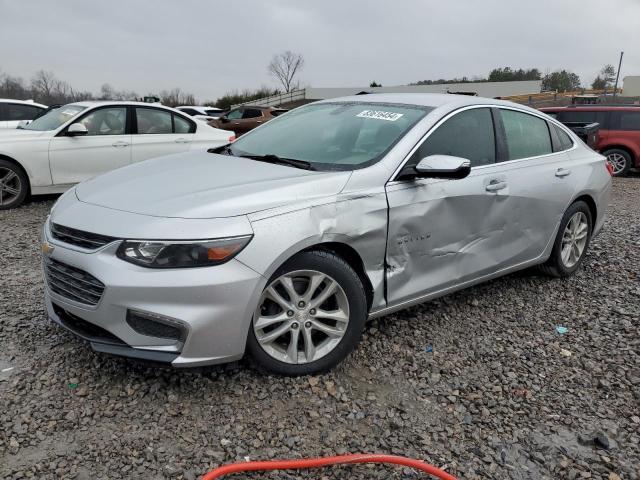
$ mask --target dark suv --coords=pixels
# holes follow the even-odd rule
[[[214,127],[234,132],[237,137],[255,128],[277,116],[288,111],[287,109],[269,107],[253,106],[242,106],[229,111],[229,112],[215,120],[210,121],[209,124]]]
[[[573,122],[586,123],[596,122],[601,126],[598,135],[597,150],[607,157],[613,169],[614,176],[624,176],[633,168],[640,168],[640,106],[572,105],[574,106],[542,108],[540,110],[556,118],[561,122],[569,124]]]

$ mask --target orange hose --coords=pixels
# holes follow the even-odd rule
[[[437,468],[422,461],[399,456],[379,454],[351,454],[331,457],[308,459],[263,461],[247,462],[225,465],[218,468],[204,475],[201,480],[214,480],[226,475],[242,472],[257,471],[290,470],[317,468],[333,465],[350,464],[373,463],[393,464],[408,467],[430,474],[441,480],[456,480],[455,477]]]

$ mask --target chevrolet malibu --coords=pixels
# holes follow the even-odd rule
[[[80,184],[59,198],[44,226],[43,259],[46,304],[49,318],[87,340],[95,351],[173,364],[176,368],[235,361],[248,352],[260,369],[286,375],[314,374],[334,367],[357,346],[367,319],[378,317],[526,267],[535,266],[557,278],[573,274],[582,264],[591,239],[603,226],[611,185],[608,163],[559,122],[530,108],[502,101],[455,95],[384,94],[349,97],[310,104],[284,114],[230,144],[205,152],[181,153],[125,167]]]

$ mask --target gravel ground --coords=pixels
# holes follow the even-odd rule
[[[39,256],[39,228],[54,200],[35,202],[17,210],[0,212],[0,365],[0,478],[105,478],[192,479],[225,461],[312,456],[351,452],[382,452],[422,458],[463,478],[558,479],[640,479],[640,344],[638,330],[640,314],[640,178],[617,179],[608,221],[602,234],[595,240],[583,268],[569,280],[548,279],[528,270],[388,317],[369,326],[358,351],[330,375],[294,379],[260,376],[244,361],[223,367],[178,371],[95,354],[85,344],[46,320],[43,311]],[[360,465],[300,474],[272,474],[267,478],[425,478],[406,469],[371,469]],[[564,335],[556,331],[558,324],[569,329]],[[240,478],[266,478],[255,474]]]

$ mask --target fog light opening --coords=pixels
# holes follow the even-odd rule
[[[183,342],[186,337],[186,330],[184,325],[173,319],[152,313],[133,310],[127,310],[126,322],[133,330],[142,335],[158,338],[173,340]]]

